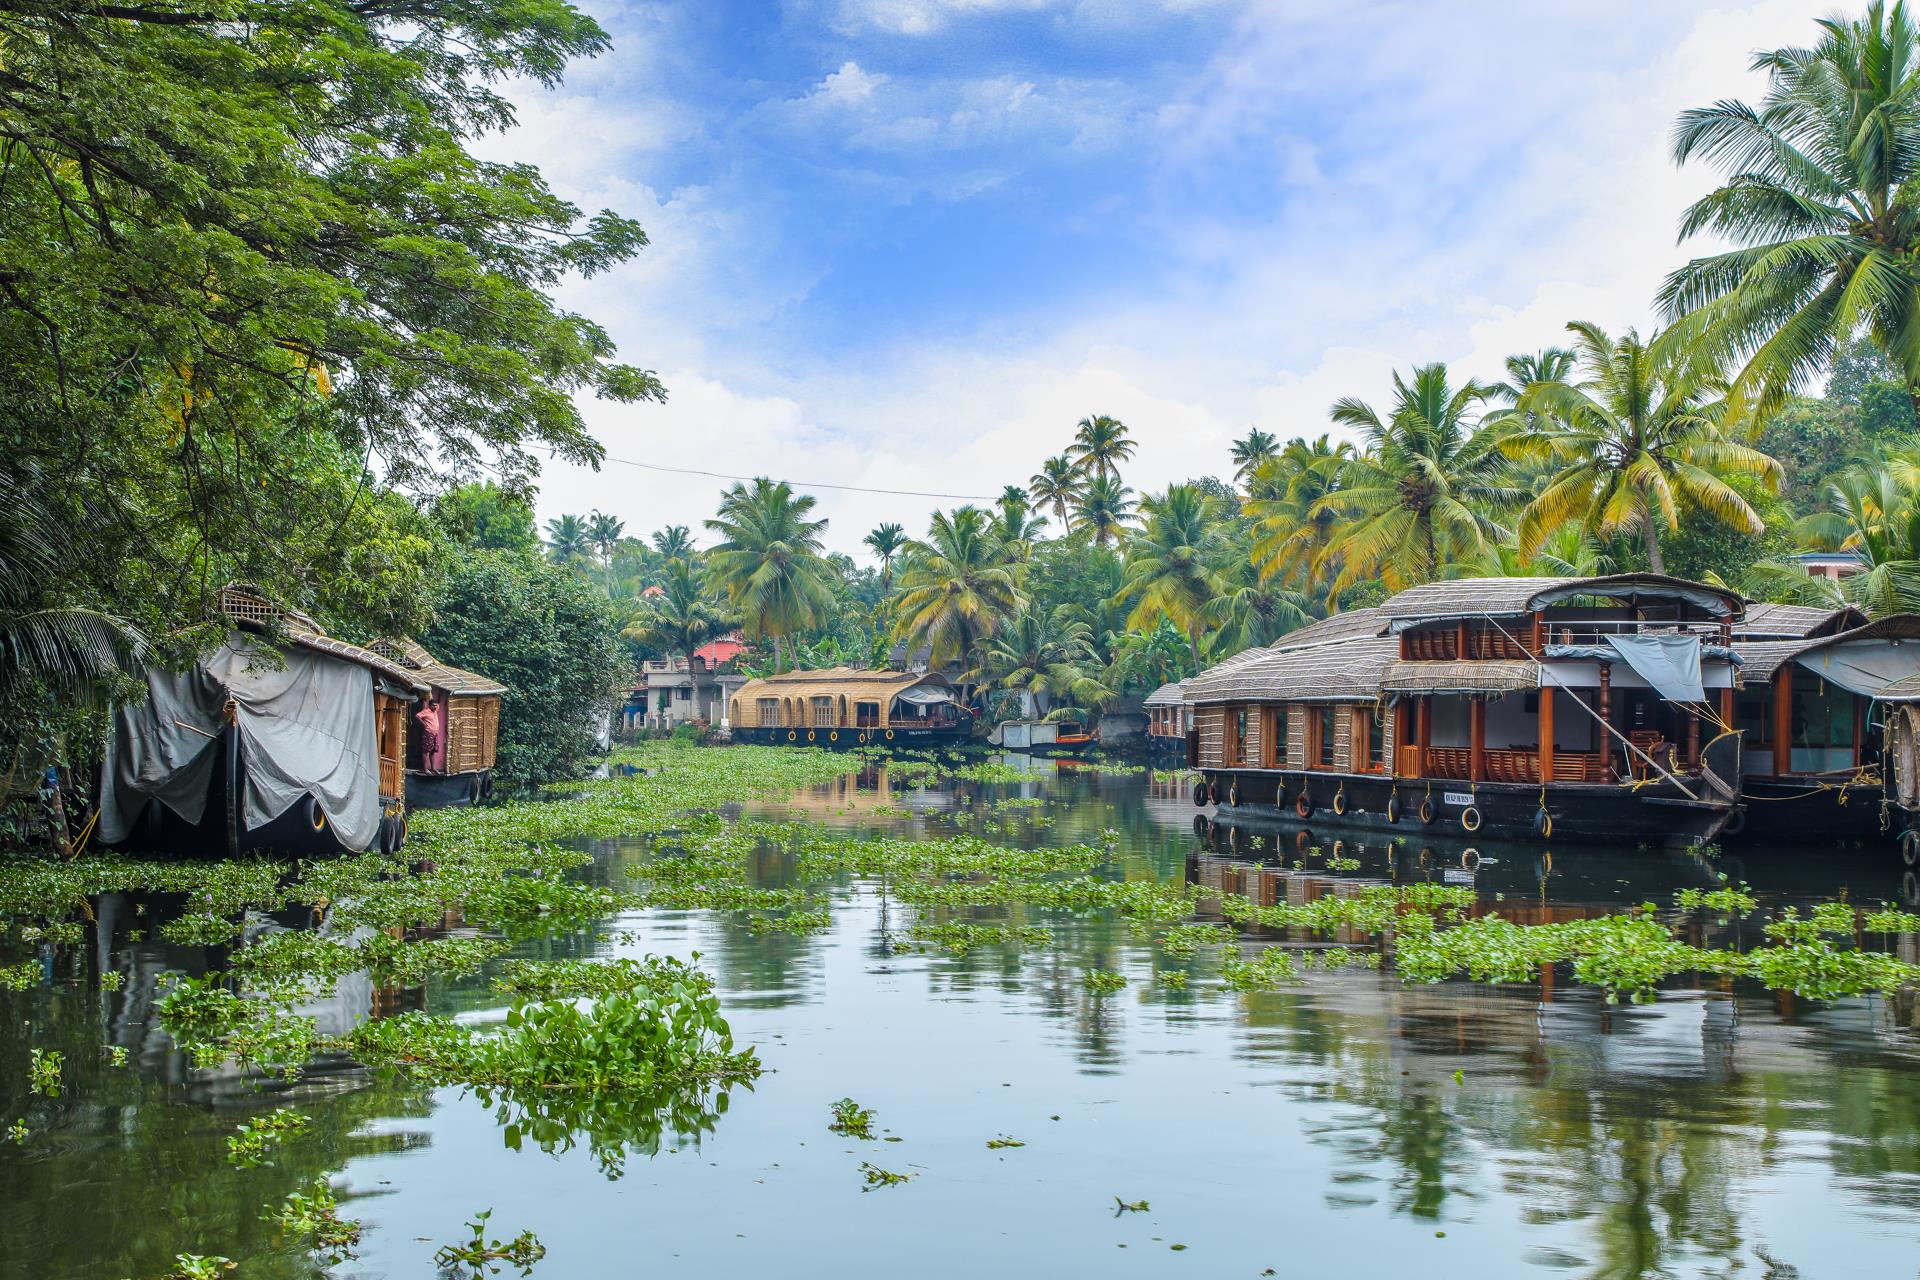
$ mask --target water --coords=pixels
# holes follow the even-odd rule
[[[697,952],[716,980],[738,1042],[755,1045],[769,1071],[696,1136],[627,1156],[617,1171],[588,1147],[510,1149],[491,1109],[466,1091],[382,1084],[345,1062],[322,1063],[295,1085],[190,1070],[149,1016],[157,973],[208,968],[207,952],[130,939],[137,903],[103,902],[99,964],[126,976],[118,993],[67,984],[0,996],[0,1122],[27,1117],[27,1145],[0,1144],[0,1277],[160,1277],[182,1251],[237,1258],[243,1278],[313,1276],[314,1265],[279,1242],[260,1210],[324,1174],[368,1232],[338,1276],[432,1276],[432,1253],[485,1207],[496,1237],[532,1228],[550,1251],[534,1276],[1233,1275],[1626,1276],[1767,1275],[1770,1257],[1808,1276],[1913,1277],[1920,1266],[1920,1016],[1912,1002],[1863,999],[1813,1006],[1759,992],[1673,989],[1651,1006],[1610,1008],[1586,988],[1405,986],[1388,971],[1314,972],[1282,991],[1234,996],[1209,983],[1206,960],[1175,961],[1118,922],[1012,909],[1054,931],[1047,947],[896,955],[913,911],[852,882],[835,890],[832,929],[812,936],[752,932],[737,918],[702,912],[636,912],[519,950],[545,957]],[[1039,763],[1032,782],[888,795],[913,816],[874,815],[873,778],[826,788],[764,811],[833,825],[950,832],[960,803],[1022,793],[1048,798],[1043,827],[1002,810],[1008,844],[1057,843],[1121,833],[1114,874],[1223,885],[1258,897],[1311,897],[1338,876],[1295,869],[1292,839],[1246,830],[1198,835],[1181,785]],[[1571,917],[1712,884],[1709,864],[1658,852],[1526,851],[1483,847],[1474,882],[1484,905],[1525,920]],[[1766,903],[1920,898],[1895,857],[1879,850],[1747,854],[1735,869]],[[504,1005],[479,977],[384,993],[348,980],[322,1010],[334,1025],[412,1006],[494,1020]],[[1343,847],[1348,879],[1463,878],[1461,846]],[[240,1120],[286,1104],[314,1117],[268,1168],[233,1170],[224,1140]],[[28,1044],[65,1051],[69,1090],[55,1103],[26,1096]],[[828,1104],[845,1095],[875,1109],[886,1141],[857,1143],[827,1131]],[[645,848],[620,840],[596,845],[591,874],[619,884]],[[861,1161],[914,1176],[906,1185],[862,1192]],[[1103,999],[1081,982],[1090,967],[1126,973],[1128,988]],[[1154,984],[1154,968],[1187,965],[1196,981],[1184,992]],[[129,1065],[112,1067],[100,1046],[125,1047]],[[1003,1134],[1027,1145],[990,1151]]]

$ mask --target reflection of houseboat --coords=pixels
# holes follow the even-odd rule
[[[1026,720],[1009,720],[996,725],[987,739],[991,745],[1011,751],[1040,755],[1077,754],[1098,745],[1098,736],[1076,721]]]
[[[230,856],[253,850],[323,852],[397,848],[405,837],[405,769],[407,708],[429,690],[419,676],[376,652],[330,637],[306,614],[273,605],[248,587],[224,588],[220,606],[234,629],[222,646],[181,673],[154,667],[146,671],[148,697],[118,708],[102,773],[100,839],[127,847]]]
[[[417,642],[404,639],[375,641],[369,648],[405,668],[429,688],[410,720],[406,752],[408,805],[412,810],[476,803],[491,790],[505,685],[439,661]]]
[[[1731,718],[1735,663],[1731,635],[1745,602],[1733,592],[1655,575],[1449,580],[1403,590],[1378,608],[1352,611],[1291,634],[1256,658],[1201,674],[1186,682],[1198,732],[1199,801],[1286,811],[1330,825],[1448,827],[1495,836],[1684,841],[1712,837],[1737,816],[1741,773],[1740,737],[1718,728]]]
[[[868,745],[914,748],[965,743],[971,735],[974,716],[956,700],[951,684],[938,673],[908,673],[839,667],[821,670],[791,672],[753,680],[742,686],[731,700],[731,734],[736,742],[847,748]]]

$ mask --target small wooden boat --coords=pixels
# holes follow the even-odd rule
[[[1011,751],[1033,754],[1078,754],[1099,745],[1098,735],[1081,724],[1070,720],[1009,720],[995,726],[988,739],[990,745]]]

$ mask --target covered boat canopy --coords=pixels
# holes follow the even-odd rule
[[[1425,623],[1485,617],[1511,617],[1531,614],[1555,605],[1586,598],[1622,600],[1666,599],[1692,606],[1711,618],[1739,619],[1746,603],[1739,593],[1677,578],[1651,574],[1629,574],[1598,577],[1514,577],[1449,579],[1410,587],[1392,596],[1379,608],[1394,633]]]
[[[487,677],[441,662],[416,641],[406,637],[376,639],[367,648],[405,668],[434,689],[450,696],[499,696],[507,693],[507,687]]]
[[[1920,616],[1898,613],[1838,634],[1795,641],[1763,642],[1737,645],[1744,664],[1743,674],[1747,681],[1772,679],[1781,667],[1791,662],[1852,693],[1887,701],[1907,701],[1902,692],[1911,680],[1920,680]]]

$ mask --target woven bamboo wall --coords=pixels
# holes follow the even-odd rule
[[[1353,716],[1346,714],[1336,714],[1334,718],[1335,732],[1334,765],[1335,769],[1352,771],[1354,767],[1353,744],[1352,740]]]
[[[1244,765],[1250,767],[1258,767],[1265,758],[1263,753],[1264,733],[1264,717],[1257,706],[1249,706],[1245,708],[1246,714],[1247,737],[1241,757]]]
[[[501,697],[489,695],[455,697],[448,699],[446,734],[446,773],[453,774],[471,772],[493,768],[496,758]]]
[[[1303,704],[1291,704],[1291,712],[1288,718],[1287,762],[1291,767],[1304,768],[1307,763],[1307,737],[1309,708]]]
[[[1223,764],[1225,707],[1217,705],[1200,706],[1195,709],[1195,726],[1199,734],[1199,758],[1202,766],[1219,767]]]

